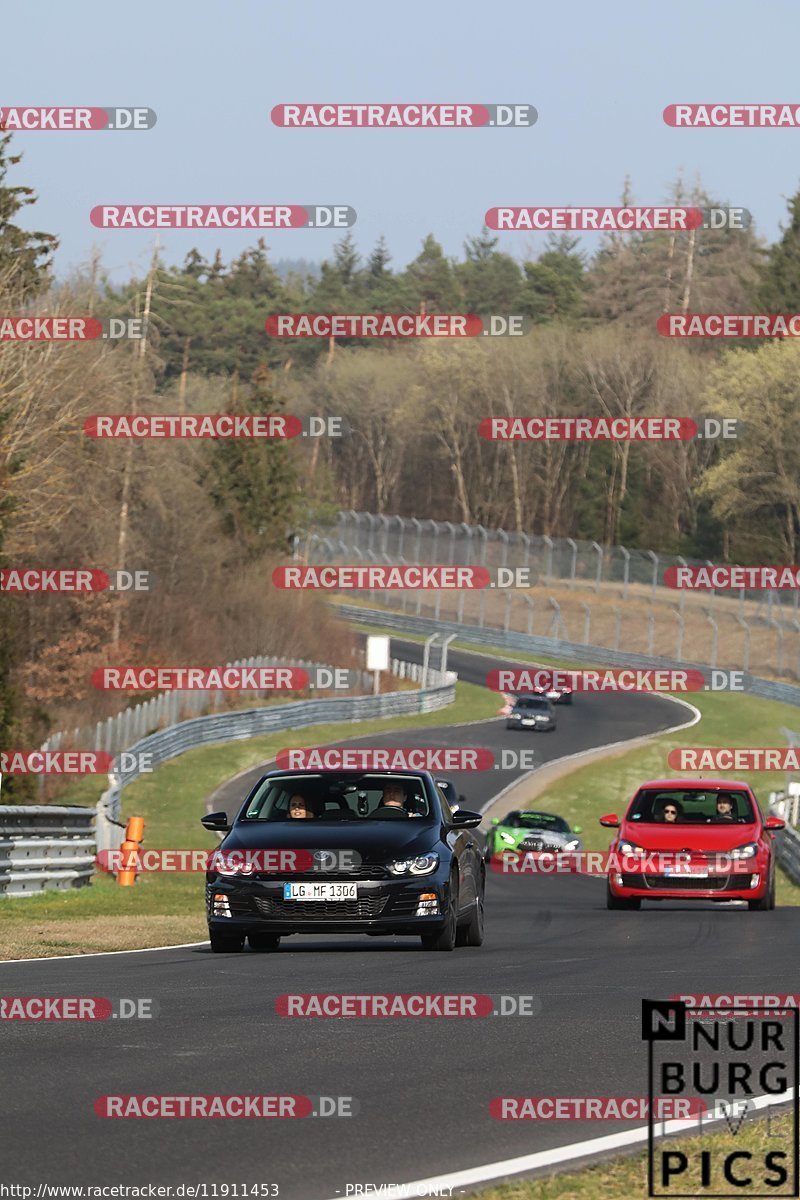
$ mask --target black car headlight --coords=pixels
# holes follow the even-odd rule
[[[619,842],[618,847],[620,852],[625,855],[636,855],[646,853],[645,849],[637,844],[624,839]]]
[[[387,868],[390,874],[397,876],[409,875],[421,876],[433,873],[439,867],[439,856],[435,853],[428,853],[411,859],[394,861],[388,864]]]
[[[733,849],[729,852],[731,859],[745,859],[753,857],[758,853],[758,847],[757,843],[745,843]]]
[[[212,855],[208,865],[208,869],[217,873],[222,876],[233,877],[246,877],[256,874],[257,864],[252,856],[242,851],[223,851],[217,850]]]

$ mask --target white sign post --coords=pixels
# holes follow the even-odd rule
[[[390,637],[382,635],[368,635],[367,639],[366,660],[367,669],[374,671],[374,695],[380,694],[380,671],[388,669],[390,654]]]

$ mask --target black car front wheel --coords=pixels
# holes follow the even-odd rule
[[[215,930],[209,929],[209,937],[212,951],[215,953],[231,953],[242,952],[244,945],[244,934],[228,933],[222,933]]]
[[[458,885],[454,876],[450,881],[447,916],[444,926],[436,933],[421,935],[422,946],[424,950],[439,951],[452,951],[456,945],[458,930]]]
[[[476,901],[469,921],[466,925],[459,927],[457,931],[456,942],[457,946],[478,947],[482,945],[484,938],[484,889],[482,888],[480,894],[476,897]]]

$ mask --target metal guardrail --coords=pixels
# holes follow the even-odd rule
[[[95,835],[92,826],[96,813],[94,808],[58,806],[0,806],[0,895],[15,897],[27,896],[47,890],[63,890],[88,884],[95,869]]]
[[[774,842],[777,859],[783,869],[794,883],[800,884],[800,831],[787,825],[784,830],[775,834]]]
[[[189,750],[216,743],[244,740],[267,733],[298,729],[326,722],[352,722],[375,718],[424,713],[446,707],[455,701],[456,672],[428,671],[431,686],[419,689],[385,693],[377,696],[357,696],[295,701],[279,706],[273,705],[194,718],[171,726],[145,737],[126,750],[126,761],[132,765],[128,771],[109,774],[110,785],[97,805],[97,851],[117,849],[121,839],[119,822],[122,791],[140,775],[138,756],[148,754],[151,767],[155,767]],[[400,663],[394,660],[392,673],[418,681],[422,669],[417,664]]]
[[[547,637],[576,638],[582,626],[584,645],[602,645],[619,652],[624,646],[625,603],[637,604],[637,634],[646,638],[646,654],[662,653],[682,659],[684,643],[693,642],[692,655],[707,654],[706,666],[749,670],[755,662],[777,677],[800,681],[800,589],[712,589],[693,594],[665,585],[664,572],[669,566],[715,566],[711,561],[663,555],[652,551],[468,525],[349,511],[340,513],[337,524],[306,533],[294,546],[293,555],[307,563],[353,562],[375,564],[433,563],[501,568],[525,568],[531,585],[506,592],[505,628],[509,626],[512,603],[523,603],[522,617],[532,635],[534,619],[550,623],[542,632]],[[434,619],[450,614],[459,623],[474,592],[434,591]],[[422,613],[423,593],[403,590],[389,594],[404,615],[415,602],[414,616]],[[360,595],[371,603],[383,603],[377,589],[364,589]],[[605,602],[590,606],[581,597],[603,591]],[[479,589],[480,625],[489,598],[485,589]],[[560,598],[543,590],[557,588]],[[649,605],[646,617],[640,606]],[[503,589],[497,586],[495,602]]]
[[[42,746],[42,750],[58,750],[70,746],[117,754],[163,725],[174,725],[182,718],[190,718],[209,712],[216,712],[221,701],[220,692],[197,689],[164,691],[92,726],[52,732]],[[274,667],[296,667],[315,670],[329,665],[298,659],[258,656],[225,664],[226,667],[243,668]],[[356,685],[366,691],[371,690],[373,673],[363,670],[350,670],[356,678]],[[268,693],[256,691],[249,694],[255,698],[263,698]]]
[[[433,633],[454,634],[460,641],[474,643],[480,646],[519,651],[545,657],[587,662],[598,665],[655,668],[710,670],[708,664],[613,650],[605,647],[490,627],[415,616],[345,604],[335,604],[335,612],[349,620],[372,626],[429,636]],[[800,706],[800,687],[765,679],[747,672],[740,672],[744,692],[791,705]]]

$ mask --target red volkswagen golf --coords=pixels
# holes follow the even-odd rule
[[[684,780],[669,779],[644,782],[635,794],[622,821],[613,813],[600,818],[600,825],[619,829],[610,848],[606,906],[611,909],[640,909],[642,899],[660,900],[747,901],[750,909],[769,910],[775,907],[775,859],[772,834],[785,826],[781,818],[762,816],[754,794],[746,783],[726,780]]]

